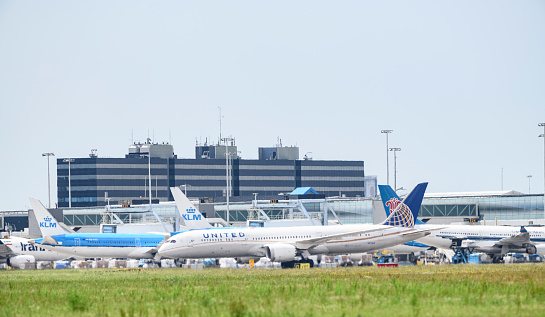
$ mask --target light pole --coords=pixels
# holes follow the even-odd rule
[[[54,153],[42,153],[42,156],[47,156],[48,172],[48,194],[49,204],[48,208],[51,208],[50,188],[50,175],[49,158],[50,156],[54,156]]]
[[[545,123],[539,123],[538,126],[544,128],[544,134],[541,134],[537,137],[543,137],[544,141],[544,213],[545,211]]]
[[[388,140],[388,134],[392,133],[394,131],[392,130],[381,130],[381,134],[382,133],[386,134],[386,140],[387,158],[387,185],[389,185],[389,158],[388,151],[389,153]]]
[[[179,185],[184,187],[184,194],[187,198],[187,187],[190,185],[186,184],[181,185]]]
[[[68,179],[69,187],[68,185],[69,193],[69,208],[71,208],[71,163],[72,161],[73,163],[74,159],[69,158],[67,159],[63,159],[63,162],[68,162]]]
[[[529,182],[529,189],[528,193],[531,194],[530,182],[532,175],[528,175],[527,177]]]
[[[230,141],[233,145],[234,139],[235,138],[227,137],[225,138],[220,138],[220,141],[223,141],[225,144],[226,169],[226,207],[227,215],[226,220],[229,224],[229,218],[230,214],[229,209],[230,185],[230,175],[229,166],[230,168],[229,160],[229,156],[235,154],[236,156],[237,152],[229,152],[229,147],[228,142]],[[220,113],[220,117],[221,119],[221,115]]]
[[[396,161],[397,155],[396,157],[396,152],[401,150],[401,148],[389,148],[389,151],[393,151],[394,153],[394,188],[397,188],[397,172]]]

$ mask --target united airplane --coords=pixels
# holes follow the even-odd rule
[[[484,252],[497,261],[507,253],[511,252],[518,253],[525,253],[545,255],[545,230],[538,228],[531,228],[503,226],[452,225],[434,225],[428,224],[418,221],[415,227],[422,229],[433,229],[430,235],[417,239],[417,242],[430,246],[443,249],[449,249],[452,245],[472,248],[476,252]],[[389,216],[399,202],[399,198],[389,185],[379,185],[379,190],[387,216]]]
[[[426,236],[429,232],[425,230],[414,229],[414,222],[420,207],[427,183],[422,183],[417,185],[404,201],[400,203],[393,213],[380,225],[365,224],[353,225],[288,227],[282,228],[230,228],[210,230],[194,230],[182,232],[169,238],[159,249],[159,255],[171,258],[258,257],[266,257],[275,262],[281,262],[283,268],[292,267],[296,263],[309,263],[312,267],[313,263],[309,258],[310,255],[330,255],[367,252],[403,243]]]

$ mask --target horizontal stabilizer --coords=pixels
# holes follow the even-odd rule
[[[512,245],[516,246],[521,247],[526,244],[530,244],[530,236],[528,232],[522,232],[517,235],[509,237],[504,238],[498,241],[494,246]]]
[[[53,245],[57,245],[59,244],[55,239],[50,236],[46,236],[42,239],[41,243],[42,245],[44,244]]]

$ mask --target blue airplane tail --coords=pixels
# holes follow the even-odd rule
[[[424,223],[417,219],[426,188],[427,188],[428,183],[419,183],[403,201],[400,201],[398,197],[389,185],[379,185],[380,194],[383,201],[384,207],[388,216],[387,217],[383,224],[386,225],[408,227],[412,227],[416,224],[420,224]]]
[[[384,209],[388,218],[390,215],[401,202],[398,196],[392,188],[388,185],[378,185],[380,194],[383,204]],[[415,218],[415,224],[421,225],[422,224],[426,224],[420,220]],[[419,210],[418,210],[415,217],[418,216]]]

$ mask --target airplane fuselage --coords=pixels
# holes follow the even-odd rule
[[[14,256],[21,255],[30,255],[34,257],[36,261],[56,261],[64,259],[68,257],[66,254],[61,253],[46,249],[41,247],[37,245],[32,245],[29,239],[15,237],[11,237],[13,238],[0,239],[2,243],[10,249]]]
[[[446,249],[450,248],[453,238],[459,238],[463,237],[465,241],[469,241],[477,248],[482,247],[484,252],[486,248],[491,246],[495,243],[502,239],[518,235],[520,232],[520,227],[498,226],[448,225],[449,226],[433,225],[417,225],[414,227],[421,229],[430,229],[434,227],[441,228],[435,231],[431,231],[430,235],[417,239],[418,242],[434,247]],[[530,241],[535,244],[540,244],[545,243],[545,230],[541,228],[537,228],[527,227],[526,229],[530,235]]]
[[[366,224],[359,225],[317,226],[274,228],[236,228],[205,230],[195,230],[183,232],[172,237],[160,248],[159,255],[174,258],[183,258],[236,257],[255,256],[259,257],[266,256],[265,245],[286,244],[295,245],[299,242],[325,236],[380,228],[383,230],[349,236],[325,242],[307,249],[310,255],[317,254],[329,255],[366,252],[406,242],[415,239],[414,235],[401,235],[405,233],[412,233],[423,237],[426,233],[417,233],[417,230],[411,228]]]
[[[38,246],[51,250],[68,255],[87,258],[133,258],[137,259],[148,258],[153,258],[155,252],[151,252],[165,239],[165,235],[155,234],[118,234],[90,233],[82,234],[74,233],[54,236],[52,237],[58,244],[46,242]],[[42,242],[38,239],[37,242]]]

